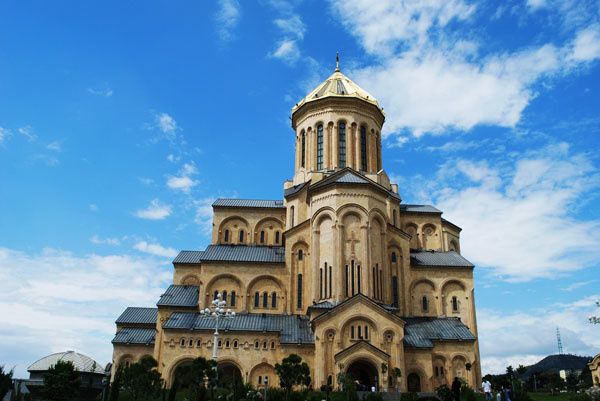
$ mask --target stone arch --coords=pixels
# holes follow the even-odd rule
[[[457,377],[464,380],[468,382],[468,376],[466,368],[466,364],[470,361],[463,353],[458,353],[453,355],[451,362],[452,366],[452,377]]]
[[[218,379],[220,387],[234,388],[239,385],[243,383],[243,371],[240,364],[234,359],[226,358],[218,361],[217,365],[218,375]]]
[[[328,206],[321,208],[313,215],[313,216],[311,220],[311,226],[313,227],[317,227],[321,224],[321,220],[325,218],[330,218],[334,223],[336,220],[336,213],[334,209]]]
[[[128,353],[127,354],[121,355],[118,360],[117,364],[118,368],[119,366],[133,363],[135,360],[134,356],[132,354]]]
[[[410,392],[421,392],[426,389],[425,385],[427,380],[427,375],[424,370],[419,366],[413,366],[408,369],[407,373],[407,390]]]
[[[434,388],[436,388],[440,386],[448,383],[449,375],[447,374],[452,373],[447,371],[447,359],[444,355],[436,353],[432,355],[433,382]]]
[[[357,204],[345,204],[337,209],[336,212],[339,221],[344,221],[342,220],[348,216],[346,215],[354,214],[361,220],[361,224],[365,224],[368,220],[369,213],[367,209]]]
[[[404,231],[411,236],[410,243],[410,248],[413,249],[419,249],[420,247],[420,241],[418,231],[418,226],[413,222],[407,222],[404,226]]]
[[[458,253],[460,252],[459,246],[457,241],[455,239],[451,239],[449,242],[449,251],[454,251]]]
[[[205,287],[205,305],[208,305],[213,299],[214,295],[214,291],[227,291],[228,295],[235,291],[236,295],[235,305],[231,305],[231,297],[228,296],[227,302],[229,307],[236,309],[243,309],[244,306],[243,301],[244,301],[245,289],[243,282],[235,275],[227,273],[223,273],[215,276],[209,280]]]
[[[434,283],[428,279],[422,278],[414,281],[410,286],[411,290],[410,290],[412,305],[412,314],[415,316],[437,316],[436,288]],[[427,299],[426,304],[427,308],[425,308],[423,297]]]
[[[268,275],[260,275],[253,278],[247,285],[247,294],[246,311],[263,312],[276,312],[283,313],[285,306],[285,300],[286,296],[284,286],[281,280],[274,276]],[[276,306],[272,308],[272,294],[276,293]],[[257,308],[255,305],[255,295],[257,291],[259,294],[259,303]],[[264,307],[263,299],[265,292],[267,295],[267,308]]]
[[[250,371],[249,376],[249,384],[259,388],[264,388],[264,376],[268,376],[268,386],[275,386],[276,374],[274,366],[266,362],[261,362],[253,367]],[[262,383],[257,382],[260,376]]]
[[[220,224],[218,233],[219,243],[235,244],[242,243],[248,243],[249,241],[248,237],[250,234],[250,225],[246,219],[237,215],[226,217]],[[239,240],[239,234],[241,230],[244,234],[244,239],[241,243]],[[229,230],[229,237],[227,243],[225,240],[225,230]],[[240,222],[239,226],[236,226],[235,222]]]
[[[348,361],[346,369],[346,373],[351,376],[353,381],[357,383],[358,387],[357,391],[371,391],[371,387],[379,387],[378,378],[379,374],[378,363],[370,358],[363,356],[361,356]]]
[[[379,341],[378,335],[379,333],[379,328],[375,321],[369,317],[362,315],[354,315],[345,320],[340,326],[340,338],[343,343],[343,348],[346,348],[356,341],[363,340],[375,343]]]
[[[180,356],[174,359],[171,363],[166,370],[168,383],[166,385],[170,387],[173,384],[175,377],[176,372],[178,368],[185,366],[191,363],[195,358],[189,355],[183,355],[185,356]]]
[[[375,219],[379,219],[382,227],[383,228],[382,233],[385,233],[387,229],[388,220],[384,212],[377,208],[373,208],[369,213],[369,221],[371,225]]]
[[[425,249],[435,249],[439,248],[439,239],[437,227],[431,223],[427,223],[422,226],[421,230],[422,236],[421,240],[422,242],[422,247]]]
[[[260,245],[281,245],[283,241],[283,230],[284,224],[279,219],[272,217],[266,217],[257,222],[254,227],[253,231],[254,235],[253,242]],[[280,233],[279,234],[279,242],[277,243],[275,242],[276,232]],[[261,242],[261,231],[264,231],[264,242]]]
[[[466,302],[467,294],[467,287],[462,281],[455,279],[448,279],[441,285],[442,311],[447,316],[459,314],[457,315],[461,315],[466,312],[465,308],[468,307],[468,302]],[[456,301],[454,301],[453,297],[456,297]]]
[[[191,285],[198,286],[198,288],[201,284],[201,282],[197,275],[193,274],[187,274],[181,278],[180,283],[182,285]]]

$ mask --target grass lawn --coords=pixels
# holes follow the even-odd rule
[[[570,393],[558,393],[553,395],[550,393],[529,393],[529,394],[533,400],[534,401],[569,401],[570,398],[576,394]]]

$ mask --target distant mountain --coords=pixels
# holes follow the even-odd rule
[[[555,355],[551,355],[544,358],[535,364],[527,367],[527,372],[520,378],[527,379],[533,374],[537,374],[549,372],[553,373],[557,373],[561,370],[582,370],[588,362],[593,358],[591,357],[566,354],[557,354]]]

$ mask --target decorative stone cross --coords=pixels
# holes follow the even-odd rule
[[[346,240],[346,242],[350,243],[351,250],[351,254],[355,255],[355,244],[360,241],[356,239],[354,231],[352,231],[350,235],[350,239]]]

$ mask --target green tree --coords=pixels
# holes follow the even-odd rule
[[[521,376],[526,373],[527,369],[528,368],[520,364],[517,368],[516,371],[517,375],[520,376]]]
[[[119,399],[120,388],[122,383],[122,376],[123,370],[122,366],[120,366],[115,370],[115,375],[113,381],[110,386],[109,399],[109,401],[118,401]]]
[[[123,370],[122,379],[122,389],[129,394],[133,401],[143,400],[147,400],[160,394],[162,387],[162,379],[159,372],[156,370],[157,364],[156,360],[150,356],[144,356],[139,362],[131,364]]]
[[[569,372],[566,377],[566,381],[565,379],[567,390],[570,391],[576,391],[579,383],[579,377],[573,372]]]
[[[12,368],[10,371],[6,371],[4,365],[0,365],[0,399],[3,399],[4,397],[12,387],[12,382],[13,372]]]
[[[600,324],[600,316],[591,316],[589,319],[590,323],[595,324]],[[600,301],[597,301],[596,303],[597,307],[599,307],[600,309]]]
[[[275,369],[280,381],[280,386],[285,389],[286,395],[286,401],[289,401],[289,395],[293,387],[297,385],[302,385],[306,386],[310,385],[311,380],[310,375],[310,370],[308,364],[302,362],[302,358],[296,354],[290,354],[289,356],[283,359],[281,364],[276,364]]]
[[[202,357],[198,357],[185,367],[176,371],[180,376],[176,377],[177,382],[180,383],[189,388],[192,399],[196,401],[205,401],[207,389],[206,386],[206,382],[213,383],[216,377],[216,362],[212,360],[208,360]]]
[[[44,398],[50,401],[65,401],[75,398],[81,384],[79,372],[76,371],[74,365],[69,361],[58,361],[55,365],[51,366],[44,375],[44,385],[41,392]]]

